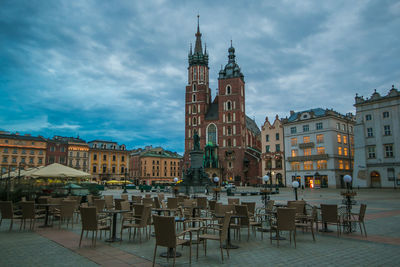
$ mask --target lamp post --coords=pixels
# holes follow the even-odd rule
[[[292,185],[294,189],[295,195],[295,200],[297,201],[298,199],[297,190],[299,186],[299,182],[296,180],[292,182]]]
[[[177,185],[177,181],[178,183],[179,178],[176,177],[172,180],[174,180],[175,185],[173,189],[174,195],[176,198],[178,190]]]
[[[127,176],[127,170],[125,167],[124,180],[124,188],[123,193],[128,193],[127,190],[126,186]]]
[[[267,183],[270,179],[271,178],[267,175],[266,175],[262,178],[264,182],[264,189],[262,189],[260,193],[261,193],[263,202],[264,202],[264,208],[268,207],[267,206],[267,203],[269,199],[269,195],[270,191],[267,188]]]
[[[350,185],[352,180],[352,177],[349,175],[344,175],[343,179],[346,184],[347,189],[346,192],[343,192],[340,194],[344,196],[343,202],[346,206],[346,216],[347,222],[344,226],[346,227],[346,232],[349,233],[353,232],[351,220],[351,214],[352,204],[353,206],[356,202],[353,199],[356,194],[356,192],[352,192],[350,189]]]
[[[215,182],[216,186],[216,188],[214,188],[215,196],[215,200],[218,200],[219,195],[218,195],[220,190],[219,185],[219,179],[220,181],[219,177],[215,176],[217,177],[214,177],[213,181]]]

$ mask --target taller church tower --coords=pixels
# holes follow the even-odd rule
[[[189,66],[188,69],[188,83],[186,87],[185,104],[185,152],[184,159],[185,163],[189,162],[188,152],[193,149],[194,142],[193,141],[193,137],[196,132],[200,138],[200,144],[203,149],[205,142],[205,132],[201,127],[204,122],[204,117],[208,110],[208,106],[211,100],[211,92],[209,86],[209,78],[208,55],[205,47],[203,52],[200,29],[199,28],[199,15],[198,20],[197,31],[195,35],[196,37],[194,52],[192,52],[192,45],[190,48],[188,59]]]

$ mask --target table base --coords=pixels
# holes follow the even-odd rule
[[[279,240],[277,239],[282,240],[286,240],[286,238],[284,237],[278,236],[275,236],[271,237],[271,240]]]
[[[324,229],[320,229],[319,232],[330,233],[334,231],[327,228],[322,228]]]
[[[106,242],[120,242],[123,240],[120,238],[110,238],[106,240],[104,241]]]
[[[160,257],[169,258],[174,258],[174,256],[173,249],[170,249],[166,252],[164,252],[159,255]],[[182,256],[182,255],[180,252],[176,252],[176,256],[177,258]]]
[[[222,246],[222,248],[227,249],[227,248],[230,249],[238,249],[239,247],[239,246],[231,244],[226,244]]]

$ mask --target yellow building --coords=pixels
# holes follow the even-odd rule
[[[182,171],[180,165],[182,158],[179,154],[172,152],[164,150],[161,148],[155,148],[148,151],[143,152],[140,156],[140,179],[142,184],[149,184],[147,185],[158,183],[172,183],[175,176],[176,177],[180,177]]]
[[[90,169],[89,171],[92,175],[93,179],[98,181],[119,180],[124,180],[125,176],[129,179],[128,175],[129,155],[129,151],[127,151],[125,145],[119,145],[115,142],[104,141],[98,140],[93,140],[95,141],[88,142],[89,146],[89,161]]]
[[[18,170],[18,168],[25,169],[32,167],[44,166],[45,164],[47,143],[43,137],[35,137],[28,134],[23,135],[15,134],[10,134],[6,132],[0,132],[0,151],[1,167],[0,171],[2,175],[10,171]]]

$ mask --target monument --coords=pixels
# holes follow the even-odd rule
[[[183,181],[180,185],[179,191],[188,194],[186,195],[200,193],[204,193],[207,185],[211,189],[212,183],[208,176],[204,171],[203,164],[203,158],[204,152],[200,148],[200,139],[196,131],[193,136],[194,142],[194,146],[193,150],[189,152],[190,156],[190,168],[185,171]]]

